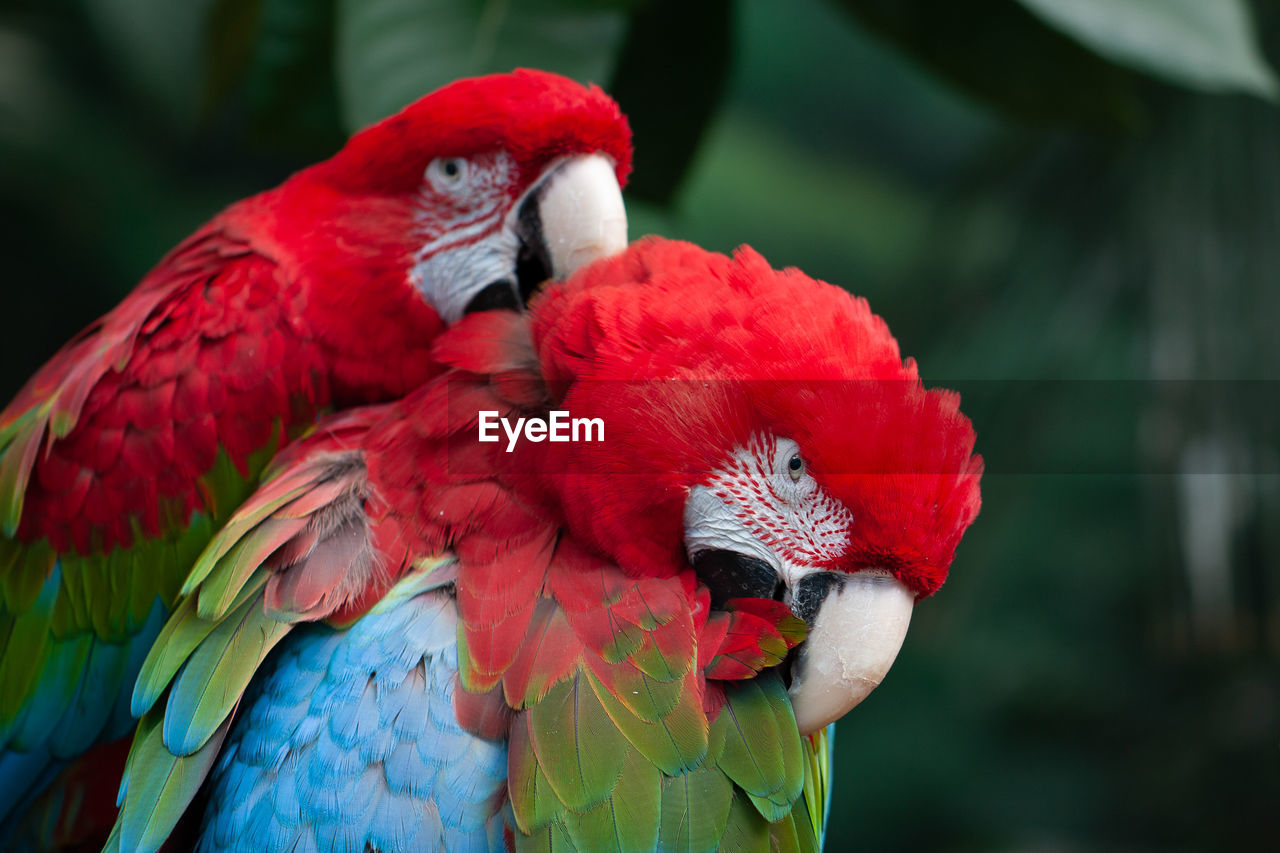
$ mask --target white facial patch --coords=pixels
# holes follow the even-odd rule
[[[437,161],[429,165],[420,189],[416,221],[423,241],[408,275],[410,280],[447,323],[457,322],[476,293],[490,283],[512,276],[520,243],[513,225],[520,204],[512,202],[512,193],[519,174],[514,160],[504,151],[453,159],[463,164],[455,180],[441,181]]]
[[[727,550],[756,558],[771,566],[781,575],[781,564],[778,557],[749,531],[709,486],[699,485],[692,489],[684,507],[685,547],[690,560],[703,551]]]
[[[844,553],[853,517],[845,507],[828,495],[805,469],[802,452],[795,440],[772,436],[758,436],[747,447],[735,449],[726,466],[713,474],[706,484],[693,487],[684,509],[685,544],[691,558],[704,550],[730,550],[758,558],[771,565],[791,590],[802,576],[827,567]],[[798,469],[793,459],[800,457]]]

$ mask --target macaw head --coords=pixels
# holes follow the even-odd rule
[[[340,307],[352,305],[369,286],[409,287],[448,325],[473,310],[520,306],[545,279],[563,277],[588,261],[624,248],[627,224],[620,192],[631,167],[630,130],[616,103],[595,86],[585,86],[555,74],[523,69],[514,72],[460,80],[430,93],[391,116],[355,134],[338,154],[292,178],[294,204],[302,213],[293,219],[311,230],[304,236],[329,269],[355,269],[379,279],[332,288],[357,292],[328,294]]]
[[[741,248],[732,259],[682,243],[647,239],[619,256],[594,264],[535,303],[534,342],[553,394],[573,417],[601,418],[605,435],[601,442],[542,446],[541,482],[560,504],[571,528],[635,574],[664,574],[691,565],[711,592],[712,603],[740,597],[779,598],[810,624],[810,635],[791,664],[790,689],[800,730],[811,732],[842,716],[878,684],[898,652],[915,602],[943,584],[960,537],[978,513],[981,459],[973,454],[975,435],[953,392],[923,389],[913,360],[903,360],[885,323],[859,298],[793,270],[775,271],[753,250]]]

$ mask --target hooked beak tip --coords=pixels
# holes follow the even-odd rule
[[[900,580],[887,576],[854,574],[846,577],[842,584],[833,587],[819,604],[811,621],[811,630],[792,667],[792,680],[789,691],[798,726],[802,734],[814,732],[839,719],[869,695],[882,681],[895,659],[908,629],[915,596]]]
[[[539,203],[543,237],[549,257],[552,277],[564,278],[592,261],[620,252],[627,245],[627,217],[613,164],[605,155],[596,153],[573,158],[559,167],[541,190]]]

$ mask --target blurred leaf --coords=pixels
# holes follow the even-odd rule
[[[1247,5],[1241,0],[1018,0],[1021,4],[1050,24],[1107,58],[1180,84],[1209,91],[1240,90],[1274,98],[1278,82],[1260,52]]]
[[[201,79],[201,48],[210,0],[193,0],[176,3],[169,0],[84,0],[82,5],[89,21],[132,89],[140,93],[154,106],[160,107],[156,114],[179,126],[191,123],[198,111]]]
[[[256,132],[268,139],[302,148],[307,141],[311,150],[327,153],[345,140],[335,67],[334,48],[336,20],[335,0],[266,0],[263,11],[261,36],[255,54],[248,92]]]
[[[746,242],[764,254],[777,267],[801,263],[806,272],[867,296],[882,308],[879,300],[892,294],[906,264],[918,254],[922,236],[930,227],[929,196],[891,174],[856,158],[820,157],[809,154],[789,135],[732,110],[714,124],[705,141],[705,154],[690,173],[676,208],[663,210],[628,199],[628,217],[635,235],[653,232],[694,242],[713,250],[727,252]]]
[[[617,4],[591,4],[569,0],[488,0],[338,0],[337,69],[344,121],[349,132],[392,113],[421,96],[457,78],[514,69],[519,66],[536,67],[583,81],[603,81],[622,33],[625,16]]]
[[[224,101],[231,90],[247,71],[252,58],[260,27],[260,22],[264,0],[214,0],[207,19],[205,31],[206,40],[204,78],[201,112],[206,115]]]
[[[931,192],[955,177],[992,138],[1004,130],[1003,116],[942,83],[909,56],[862,26],[852,25],[844,10],[826,0],[803,0],[782,4],[772,0],[737,0],[735,28],[735,80],[727,107],[741,109],[789,135],[806,148],[836,158],[872,159],[884,171],[902,172]]]
[[[689,168],[709,122],[721,102],[731,61],[733,25],[731,0],[710,0],[693,4],[680,0],[658,0],[638,8],[632,15],[626,39],[616,64],[610,90],[629,118],[635,138],[636,170],[627,191],[634,197],[664,205],[668,204]]]
[[[251,132],[256,139],[306,157],[328,153],[341,144],[346,135],[340,121],[333,55],[335,5],[333,0],[217,0],[210,12],[205,80],[206,114],[224,106],[235,91],[242,90],[247,104]]]
[[[1068,37],[1045,25],[1028,11],[1005,0],[970,0],[964,3],[940,3],[929,0],[835,0],[872,31],[884,37],[960,89],[1023,120],[1065,122],[1106,129],[1132,129],[1142,115],[1135,91],[1136,75],[1095,55]]]

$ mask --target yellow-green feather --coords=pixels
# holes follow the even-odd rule
[[[715,766],[704,766],[680,774],[663,778],[660,825],[660,848],[671,853],[709,853],[716,850],[725,831],[734,790],[733,783]]]
[[[830,798],[831,768],[831,741],[833,737],[833,727],[829,726],[811,735],[803,741],[804,760],[803,765],[804,775],[802,798],[807,812],[810,829],[818,839],[822,838],[825,830],[827,811]]]
[[[718,763],[736,784],[745,791],[766,821],[772,822],[784,817],[800,794],[803,783],[801,740],[790,704],[780,678],[774,670],[769,670],[750,680],[726,685],[726,704],[711,728],[723,731],[725,744]]]
[[[634,749],[624,749],[620,778],[607,798],[596,807],[582,814],[571,809],[563,813],[563,822],[570,841],[580,850],[615,850],[621,853],[644,853],[655,849],[658,841],[661,809],[661,773]]]
[[[34,406],[0,431],[0,527],[6,536],[13,537],[21,519],[25,498],[26,482],[30,472],[30,462],[43,438],[53,398],[38,406]]]
[[[0,592],[3,596],[4,611],[8,613],[20,613],[33,605],[56,561],[56,557],[51,546],[45,540],[28,546],[6,538],[0,538]]]
[[[186,661],[173,682],[167,703],[163,731],[165,745],[177,755],[191,755],[205,745],[218,727],[226,721],[267,653],[291,630],[293,624],[280,622],[265,614],[261,596],[249,598],[217,624]]]
[[[186,597],[180,602],[147,654],[135,685],[132,700],[133,716],[140,716],[150,710],[190,656],[218,626],[218,621],[204,619],[196,615],[194,597]],[[230,610],[242,608],[249,598],[261,590],[269,576],[267,570],[261,570],[241,589]]]
[[[529,737],[527,717],[516,720],[511,729],[508,742],[509,766],[508,787],[514,818],[519,829],[525,835],[546,837],[546,832],[562,805],[554,792],[533,752]]]
[[[211,568],[198,593],[198,613],[204,619],[220,619],[229,611],[239,596],[244,583],[280,545],[305,525],[307,520],[265,518],[255,527],[245,533]]]
[[[627,748],[626,739],[610,719],[583,675],[578,674],[554,686],[545,698],[527,711],[531,746],[539,766],[559,800],[570,810],[581,813],[594,808],[608,798],[619,778]]]
[[[690,675],[684,681],[684,688],[678,695],[676,704],[662,717],[653,721],[640,718],[629,709],[594,676],[589,676],[593,691],[613,723],[632,745],[665,774],[672,775],[696,766],[706,757],[708,742],[708,733],[705,715],[694,683],[695,679]]]

